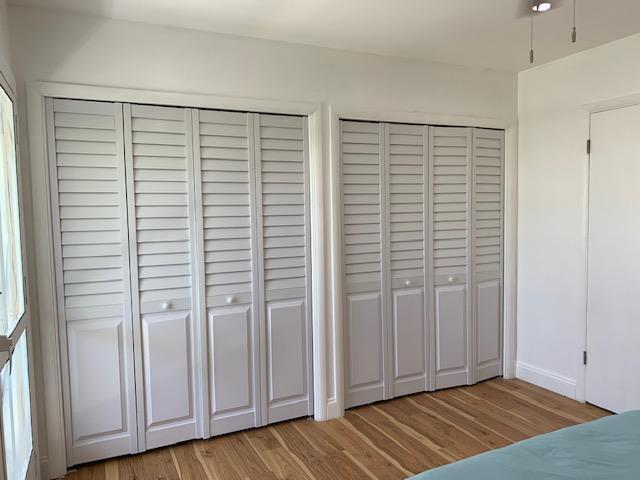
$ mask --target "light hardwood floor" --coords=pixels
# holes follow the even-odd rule
[[[133,479],[264,480],[287,479],[345,480],[354,479],[402,479],[425,470],[543,433],[606,416],[610,413],[590,405],[582,404],[518,380],[494,379],[480,384],[429,393],[422,393],[348,410],[344,418],[325,422],[316,422],[311,419],[301,419],[205,440],[193,441],[136,455],[83,466],[68,474],[66,478],[74,480],[87,479],[124,480]]]

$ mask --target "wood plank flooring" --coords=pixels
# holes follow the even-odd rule
[[[326,422],[316,422],[311,419],[296,420],[214,438],[189,442],[140,454],[82,466],[67,475],[69,480],[127,480],[131,479],[202,480],[269,480],[286,479],[321,480],[378,479],[385,480],[402,479],[425,470],[543,433],[606,416],[610,413],[590,405],[582,404],[519,380],[495,379],[474,385],[427,393],[422,393],[349,410],[343,418]]]

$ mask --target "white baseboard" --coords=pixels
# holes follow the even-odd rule
[[[337,400],[334,398],[328,400],[327,407],[327,420],[338,418],[338,411]]]
[[[521,362],[516,362],[516,377],[525,381],[576,400],[576,380],[555,373],[550,371]]]

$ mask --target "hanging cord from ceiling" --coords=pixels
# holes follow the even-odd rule
[[[529,59],[531,64],[535,63],[534,62],[534,51],[533,47],[534,35],[534,26],[533,22],[534,16],[533,4],[533,0],[530,0],[530,46]]]
[[[572,43],[575,43],[577,38],[576,25],[576,1],[578,0],[573,0],[573,26],[571,36]]]

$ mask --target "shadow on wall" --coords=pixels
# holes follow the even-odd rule
[[[11,16],[20,14],[20,9],[31,10],[31,7],[16,7],[10,14],[9,19],[12,42],[12,56],[14,71],[17,77],[23,80],[56,80],[56,73],[62,69],[69,58],[73,57],[76,51],[81,49],[115,10],[116,0],[81,0],[83,20],[78,22],[68,22],[69,16],[76,14],[66,12],[62,15],[48,14],[45,20],[36,15],[25,16],[25,20],[18,25],[12,25]],[[45,55],[34,57],[20,54],[21,49],[26,52],[43,51],[39,46],[44,43],[48,44]],[[21,32],[11,31],[15,28],[21,28]],[[45,21],[48,23],[46,27],[41,24]]]

